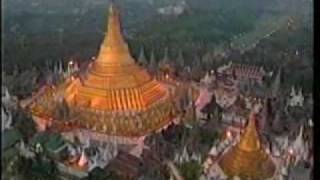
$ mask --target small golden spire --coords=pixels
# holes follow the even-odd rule
[[[103,42],[100,49],[99,55],[97,60],[100,61],[107,63],[133,63],[134,61],[131,56],[129,50],[128,46],[124,39],[122,35],[121,28],[119,13],[118,9],[115,7],[113,3],[111,3],[109,10],[109,16],[108,20],[107,33]]]
[[[108,47],[119,48],[123,48],[123,46],[126,46],[126,43],[125,43],[121,33],[121,27],[120,23],[119,12],[117,8],[112,4],[111,5],[109,9],[109,14],[107,30],[107,35],[105,40],[104,41],[103,45]]]
[[[267,179],[273,176],[275,172],[275,165],[270,157],[264,150],[260,141],[258,133],[256,127],[255,122],[256,118],[256,114],[251,114],[246,128],[244,134],[241,135],[240,142],[224,154],[219,162],[219,166],[220,166],[224,173],[230,177],[237,176],[241,177],[241,179]]]
[[[244,150],[245,151],[254,151],[259,150],[261,145],[260,144],[259,136],[257,131],[255,122],[256,120],[256,114],[252,113],[250,116],[248,124],[244,132],[244,133],[240,139],[240,141],[238,145],[240,149]]]

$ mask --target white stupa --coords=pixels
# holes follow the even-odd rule
[[[81,156],[78,162],[78,164],[80,167],[84,167],[86,164],[87,166],[88,160],[86,156],[84,151],[82,151]]]
[[[210,151],[209,154],[210,155],[216,156],[218,154],[216,146],[213,146]]]
[[[295,154],[296,158],[295,164],[296,164],[301,160],[302,160],[307,156],[308,152],[308,148],[306,143],[304,142],[303,137],[303,126],[301,126],[299,134],[296,139],[292,144],[292,148]]]
[[[311,127],[313,127],[313,120],[310,118],[308,121],[308,125]]]
[[[302,93],[302,89],[300,87],[300,89],[297,94],[296,91],[294,87],[292,87],[290,94],[289,102],[289,106],[294,107],[302,107],[304,103],[304,97]]]
[[[302,154],[304,152],[305,148],[303,138],[303,126],[301,126],[299,133],[299,134],[294,142],[293,141],[292,148],[294,149],[295,153],[300,154]]]
[[[4,106],[2,106],[1,109],[1,122],[2,126],[1,130],[2,132],[6,129],[10,129],[12,126],[12,114],[10,112],[6,111]]]
[[[205,84],[203,85],[211,85],[214,80],[214,77],[213,76],[208,73],[210,72],[207,72],[205,76],[201,79],[201,82]]]
[[[184,147],[181,159],[182,163],[185,162],[189,162],[190,160],[189,153],[188,155],[187,149],[188,148]]]

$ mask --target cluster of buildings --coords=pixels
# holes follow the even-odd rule
[[[109,11],[108,27],[106,36],[100,48],[98,57],[84,67],[79,67],[76,62],[70,61],[66,71],[63,70],[61,62],[56,65],[52,74],[43,87],[30,98],[21,101],[20,105],[31,113],[39,131],[51,131],[60,133],[64,138],[73,143],[80,144],[80,149],[69,146],[67,150],[68,158],[62,162],[58,162],[59,168],[62,172],[80,177],[86,176],[94,167],[106,168],[119,174],[127,174],[129,177],[143,173],[139,166],[142,161],[153,162],[152,158],[156,158],[144,146],[144,137],[150,134],[155,133],[167,128],[178,117],[176,104],[180,100],[176,94],[178,90],[182,91],[187,88],[179,88],[179,83],[166,74],[164,78],[160,77],[155,78],[151,76],[147,70],[137,64],[135,59],[131,55],[129,48],[122,35],[118,10],[112,5]],[[99,142],[97,154],[91,156],[85,152],[87,148],[93,147],[93,142]],[[101,144],[110,144],[105,147]],[[191,94],[186,91],[186,95]]]
[[[189,109],[196,109],[195,118],[200,115],[199,111],[212,101],[222,108],[222,121],[226,128],[226,137],[213,146],[207,158],[203,160],[202,155],[192,152],[188,152],[185,147],[182,154],[175,154],[173,162],[180,164],[194,160],[203,165],[204,169],[201,179],[224,179],[231,177],[258,179],[280,179],[289,175],[288,171],[289,167],[302,161],[313,161],[309,149],[310,145],[303,140],[301,132],[293,143],[287,141],[288,146],[278,146],[270,141],[263,141],[260,136],[261,131],[267,123],[267,98],[255,96],[248,96],[241,91],[240,84],[246,81],[255,82],[261,85],[267,74],[263,68],[257,66],[234,64],[230,63],[207,73],[200,83],[194,84],[178,81],[171,76],[170,69],[164,74],[154,77],[149,73],[157,71],[153,52],[151,56],[148,71],[144,68],[147,64],[143,49],[139,57],[140,67],[132,56],[130,50],[121,33],[120,19],[118,9],[111,5],[109,12],[108,27],[106,36],[101,45],[98,56],[85,66],[81,67],[72,60],[68,65],[68,69],[64,71],[60,62],[55,66],[53,76],[47,81],[47,85],[42,88],[30,98],[20,102],[21,106],[31,113],[38,126],[38,131],[52,131],[60,133],[67,140],[75,144],[80,143],[79,148],[68,145],[67,150],[68,157],[62,162],[58,162],[59,168],[62,172],[80,177],[87,176],[90,171],[97,167],[111,171],[128,179],[142,176],[148,167],[157,167],[159,171],[165,169],[159,158],[144,144],[145,136],[165,130],[170,125],[176,123],[183,111],[188,112]],[[297,94],[293,88],[289,102],[289,106],[302,106],[304,101],[301,91]],[[164,69],[169,62],[166,52],[164,59],[161,63]],[[85,150],[96,146],[96,152],[91,154]],[[183,67],[183,59],[180,52],[178,63]],[[274,85],[279,82],[277,75]],[[3,124],[7,128],[10,121]]]

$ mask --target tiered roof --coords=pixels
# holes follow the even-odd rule
[[[252,65],[238,64],[232,64],[230,68],[231,73],[233,70],[237,76],[241,76],[254,77],[259,77],[259,78],[264,76],[265,75],[265,71],[259,67],[257,66]]]
[[[68,103],[76,106],[85,107],[89,107],[102,110],[107,110],[122,111],[129,110],[138,111],[145,110],[153,104],[166,97],[167,93],[166,89],[149,75],[146,71],[136,64],[130,53],[127,43],[125,42],[121,33],[119,14],[118,10],[111,5],[110,10],[108,24],[108,31],[106,37],[101,45],[99,54],[96,61],[89,68],[85,78],[78,81],[74,81],[67,90],[65,97]]]
[[[43,118],[62,119],[68,118],[72,125],[68,130],[79,128],[89,129],[91,131],[111,135],[132,137],[135,136],[143,136],[160,129],[166,125],[172,120],[174,107],[168,89],[153,78],[141,66],[137,65],[131,55],[127,44],[122,36],[120,24],[119,12],[112,4],[109,13],[108,28],[108,32],[100,48],[100,51],[95,61],[89,64],[88,68],[85,72],[80,72],[80,76],[76,77],[72,77],[52,91],[49,91],[35,101],[30,108],[34,116],[38,116]],[[70,110],[67,118],[57,111],[61,104],[57,99],[63,99],[57,94],[62,94],[67,105]],[[58,124],[63,121],[54,121]]]

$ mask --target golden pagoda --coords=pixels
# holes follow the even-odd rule
[[[152,78],[146,71],[136,64],[129,51],[128,45],[127,45],[122,36],[120,27],[119,14],[117,10],[111,6],[108,24],[108,32],[101,46],[99,54],[96,61],[89,68],[86,77],[80,81],[74,81],[67,89],[65,96],[68,103],[73,106],[86,107],[103,110],[116,111],[140,111],[145,110],[167,95],[167,90]]]
[[[243,179],[260,180],[270,178],[274,175],[275,171],[275,165],[266,152],[261,143],[259,137],[256,127],[255,121],[256,121],[255,115],[252,114],[250,118],[247,126],[243,134],[241,135],[240,142],[237,144],[224,154],[222,156],[219,162],[218,161],[219,165],[226,175],[230,177],[237,176]]]
[[[140,136],[159,129],[169,123],[173,115],[173,104],[170,97],[169,89],[165,85],[160,83],[150,76],[147,71],[135,63],[135,61],[131,55],[127,44],[122,36],[120,23],[119,12],[113,5],[110,6],[107,32],[106,36],[100,48],[99,54],[94,62],[90,63],[85,73],[78,77],[73,77],[69,79],[63,84],[62,97],[66,103],[70,110],[71,121],[78,126],[100,133],[109,134],[119,136]],[[37,109],[50,109],[47,107],[42,107],[39,103],[32,106],[33,110]],[[58,103],[52,99],[51,104]],[[46,113],[50,115],[55,114],[51,112]],[[59,119],[59,117],[55,117],[52,119]]]

